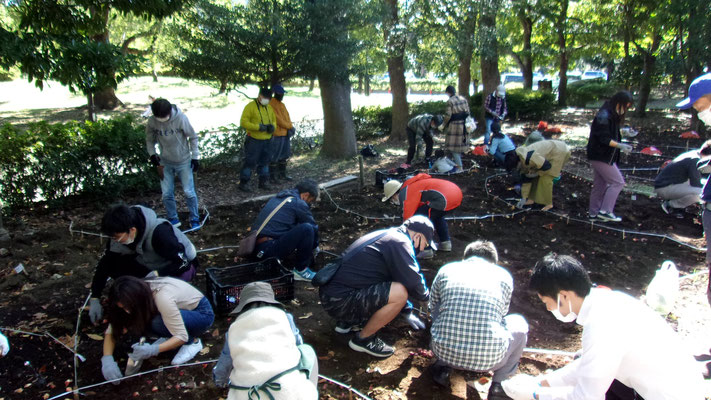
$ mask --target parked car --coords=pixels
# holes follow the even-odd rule
[[[582,80],[595,79],[600,79],[607,80],[607,75],[606,73],[602,71],[598,71],[588,70],[583,73],[581,77]]]

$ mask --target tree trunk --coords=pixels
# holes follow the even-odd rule
[[[637,103],[635,114],[638,117],[644,117],[646,113],[646,107],[649,100],[652,85],[652,81],[655,73],[656,62],[656,58],[655,54],[659,47],[661,40],[661,35],[657,34],[654,34],[651,48],[643,53],[644,57],[644,63],[643,72],[640,83],[638,105]]]
[[[227,82],[226,80],[222,80],[220,83],[220,87],[217,95],[226,93],[227,86]]]
[[[531,18],[525,13],[524,9],[520,9],[518,15],[518,16],[523,32],[523,49],[520,55],[520,62],[521,70],[524,80],[522,88],[532,90],[533,86],[533,71],[532,48],[531,42],[533,22]]]
[[[309,84],[308,92],[312,92],[314,90],[315,82],[315,78],[311,78]]]
[[[461,44],[461,48],[459,60],[458,77],[458,90],[459,94],[469,98],[470,94],[469,89],[471,81],[471,65],[473,50],[473,42],[469,42],[465,44]]]
[[[404,73],[404,50],[405,44],[401,35],[392,35],[391,29],[397,25],[398,21],[398,0],[386,0],[386,4],[388,8],[388,13],[385,17],[384,25],[383,29],[385,42],[388,49],[388,56],[387,61],[390,85],[392,97],[392,113],[391,130],[389,138],[390,141],[399,142],[406,140],[406,129],[408,118],[407,88]]]
[[[93,97],[91,93],[88,93],[87,96],[88,119],[88,121],[94,122],[96,121],[95,114],[95,106],[94,95]]]
[[[4,227],[2,217],[2,208],[0,205],[0,243],[6,243],[10,241],[10,238],[9,233]]]
[[[365,95],[368,96],[371,94],[370,85],[370,75],[365,75]]]
[[[102,88],[94,93],[94,108],[101,110],[114,110],[121,102],[117,97],[113,87],[109,87],[107,88]],[[93,13],[92,12],[92,17],[103,24],[103,32],[93,36],[92,39],[97,42],[102,42],[109,43],[109,36],[108,23],[110,11],[110,6],[104,6],[99,10]],[[107,71],[107,74],[113,75],[115,71]]]
[[[318,76],[321,95],[324,118],[324,140],[321,154],[327,157],[334,158],[343,158],[352,157],[357,154],[355,130],[352,116],[350,94],[351,89],[349,81],[346,79],[340,80],[324,76]]]
[[[481,15],[479,21],[479,30],[481,77],[483,85],[483,91],[485,96],[494,91],[496,87],[500,82],[500,76],[498,68],[498,45],[496,31],[496,14],[499,1],[495,0],[483,0],[481,3]]]
[[[358,74],[357,92],[358,94],[362,94],[363,90],[363,74]]]
[[[559,52],[559,71],[558,102],[558,106],[565,107],[567,104],[567,75],[569,59],[566,38],[567,15],[568,5],[568,0],[561,0],[561,7],[557,22],[557,29]]]

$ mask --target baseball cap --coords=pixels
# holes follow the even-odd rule
[[[689,96],[680,102],[676,104],[676,107],[682,109],[687,109],[693,106],[694,103],[700,98],[708,94],[711,94],[711,73],[707,73],[696,78],[691,84],[688,92]]]
[[[287,93],[281,84],[277,84],[272,87],[272,92],[275,94],[282,94]]]
[[[235,309],[229,314],[235,314],[240,313],[245,306],[253,302],[263,302],[271,304],[280,304],[275,298],[273,290],[270,284],[266,282],[256,281],[258,282],[252,282],[244,286],[244,287],[240,293],[239,303]]]
[[[427,217],[420,215],[415,215],[404,222],[402,226],[412,231],[420,233],[424,235],[428,243],[432,248],[433,250],[437,250],[437,246],[433,239],[434,235],[434,227],[431,221]]]

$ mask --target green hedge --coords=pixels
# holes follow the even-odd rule
[[[32,123],[24,132],[7,123],[0,130],[0,198],[6,206],[15,207],[27,206],[38,201],[46,201],[48,205],[58,205],[69,196],[80,195],[108,198],[115,198],[126,191],[141,190],[157,185],[158,181],[147,161],[144,127],[129,116],[110,120],[95,122],[72,122],[64,124]]]
[[[588,104],[597,101],[608,98],[615,94],[619,89],[615,84],[606,82],[602,79],[594,79],[592,80],[582,80],[574,82],[568,85],[568,104],[577,107],[584,107]]]
[[[508,90],[506,95],[509,112],[509,118],[534,120],[549,117],[555,108],[555,95],[551,93],[519,89]],[[392,107],[367,106],[354,109],[353,114],[358,139],[362,140],[370,137],[389,134],[391,128],[392,112]],[[425,113],[433,114],[444,114],[446,110],[446,101],[434,101],[432,102],[417,102],[409,105],[409,118]],[[482,115],[483,95],[481,91],[470,98],[470,107],[471,115],[478,116]]]

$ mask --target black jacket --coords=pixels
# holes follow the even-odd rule
[[[611,165],[618,162],[620,153],[619,148],[609,146],[610,141],[613,140],[617,142],[621,142],[620,125],[620,117],[612,107],[610,102],[606,102],[601,108],[592,122],[590,134],[587,146],[587,156],[590,161],[600,161]]]

